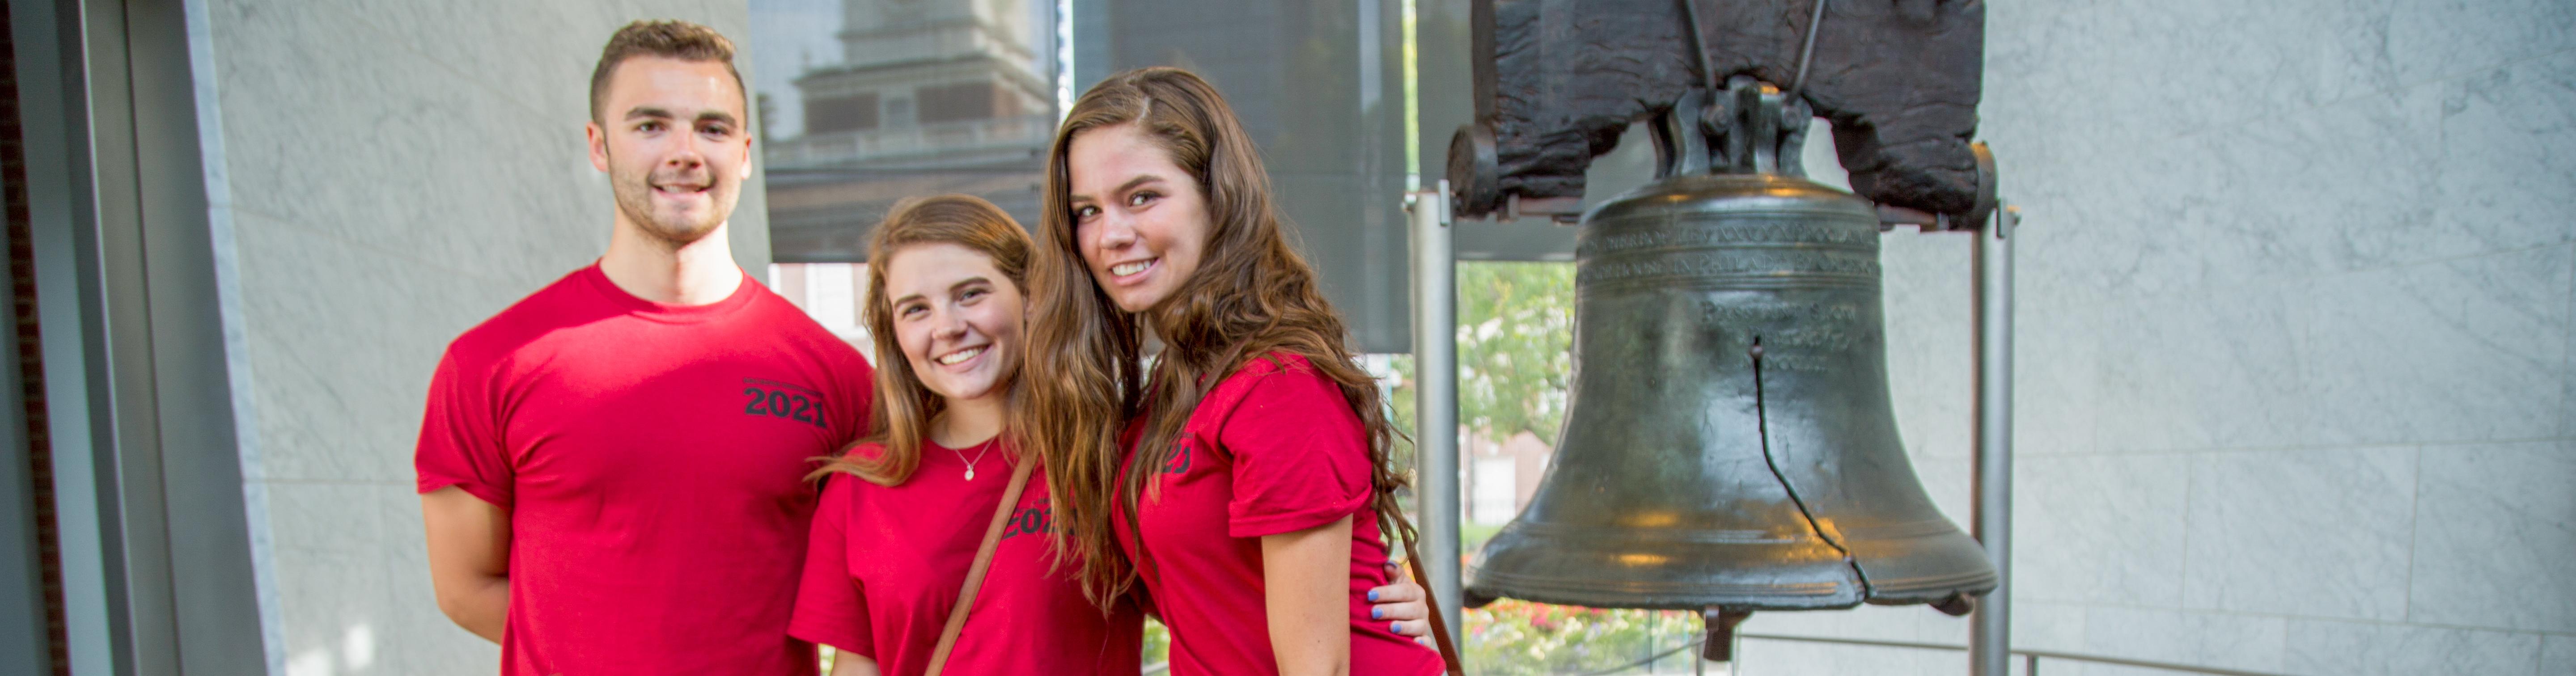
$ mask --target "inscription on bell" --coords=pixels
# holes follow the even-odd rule
[[[1594,257],[1579,264],[1577,284],[1582,285],[1676,278],[1706,278],[1751,275],[1771,276],[1806,275],[1849,278],[1874,282],[1880,277],[1879,263],[1870,252],[1826,250],[1798,250],[1752,251],[1734,249],[1730,250],[1687,250],[1671,253]]]
[[[1879,337],[1855,327],[1872,326],[1858,321],[1870,313],[1858,303],[1760,303],[1728,302],[1702,297],[1694,302],[1704,324],[1724,332],[1731,341],[1748,346],[1757,335],[1765,346],[1764,367],[1772,370],[1820,373],[1851,367],[1860,350],[1877,347]]]
[[[1767,243],[1866,246],[1874,249],[1877,233],[1875,227],[1820,227],[1811,223],[1784,223],[1761,225],[1680,229],[1665,229],[1610,233],[1585,238],[1577,244],[1578,257],[1643,250]]]

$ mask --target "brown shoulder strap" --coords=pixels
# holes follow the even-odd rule
[[[1001,500],[997,506],[931,657],[926,674],[932,676],[940,674],[961,632],[971,606],[996,552],[1000,537],[1016,506],[1035,465],[1040,462],[1036,457],[1022,457]]]
[[[1424,601],[1431,611],[1427,614],[1432,636],[1438,652],[1443,661],[1445,674],[1449,676],[1464,676],[1463,663],[1453,641],[1439,603],[1422,563],[1415,540],[1404,527],[1405,523],[1401,514],[1388,514],[1387,518],[1395,520],[1395,530],[1402,538],[1406,559],[1415,580],[1424,589]]]

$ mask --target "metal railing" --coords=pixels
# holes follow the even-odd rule
[[[2008,653],[2023,659],[2025,676],[2040,676],[2039,660],[2043,658],[2166,670],[2187,673],[2227,676],[2288,676],[2282,674],[2054,651],[2029,649],[2011,649]],[[1969,647],[1946,644],[1882,640],[1744,633],[1736,636],[1746,640],[1767,640],[1967,652]],[[1703,639],[1689,642],[1637,661],[1611,668],[1584,673],[1580,676],[1604,676],[1650,665],[1681,652],[1698,648]]]
[[[2012,649],[2008,652],[2023,659],[2025,676],[2040,676],[2040,659],[2065,660],[2222,676],[2288,676],[2282,674],[2054,651],[2029,649]],[[1741,639],[1801,642],[1966,652],[1967,646],[1917,642],[1747,633],[1737,635]],[[1673,655],[1699,647],[1701,641],[1692,641],[1640,660],[1604,670],[1585,672],[1579,676],[1604,676],[1651,665]],[[1168,661],[1146,666],[1141,673],[1149,675],[1167,672],[1170,665]]]
[[[2039,660],[2043,658],[2165,670],[2188,673],[2222,676],[2288,676],[2282,674],[2054,651],[2029,649],[2010,649],[2009,654],[2023,658],[2025,676],[2040,676]],[[1750,640],[1767,640],[1967,652],[1966,646],[1917,642],[1762,634],[1738,634],[1739,638]],[[1692,641],[1634,662],[1598,671],[1585,672],[1579,676],[1605,676],[1650,665],[1684,651],[1696,649],[1702,641]],[[1142,673],[1148,675],[1168,672],[1170,662],[1161,662],[1144,667]]]
[[[2039,658],[2067,660],[2224,676],[2287,676],[2279,674],[2113,657],[2028,649],[2010,649],[2009,653],[2023,658],[2026,676],[2039,676]],[[1944,644],[1762,634],[1739,634],[1743,639],[1752,639],[1925,649],[1965,652],[1967,647]]]

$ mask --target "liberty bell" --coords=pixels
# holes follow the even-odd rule
[[[1662,162],[1658,181],[1588,210],[1578,230],[1573,386],[1559,450],[1528,507],[1488,542],[1467,570],[1466,602],[1478,606],[1500,597],[1595,607],[1728,611],[1834,609],[1859,605],[1929,603],[1958,615],[1998,580],[1980,546],[1939,513],[1919,484],[1898,436],[1887,387],[1877,215],[1869,201],[1803,178],[1797,156],[1809,112],[1769,84],[1739,75],[1723,92],[1695,91],[1657,120],[1654,131]]]

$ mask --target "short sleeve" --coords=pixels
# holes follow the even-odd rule
[[[852,403],[842,408],[847,412],[841,421],[842,426],[832,446],[836,449],[847,448],[856,443],[869,432],[872,422],[874,387],[874,370],[864,356],[854,348],[841,344],[846,356],[840,375],[831,379],[841,400]]]
[[[1326,525],[1358,511],[1370,501],[1372,474],[1363,427],[1336,384],[1300,361],[1290,361],[1275,372],[1257,376],[1224,421],[1217,437],[1232,460],[1232,498],[1228,505],[1228,535],[1243,538],[1291,532]]]
[[[501,429],[492,392],[497,386],[489,369],[470,368],[461,362],[452,349],[442,360],[432,378],[415,458],[418,492],[424,494],[452,485],[488,503],[508,511],[514,498],[514,471]]]
[[[829,481],[810,529],[808,548],[789,628],[790,636],[874,659],[876,653],[860,581],[850,574],[847,565],[847,521],[855,484],[863,483],[852,477],[838,476]]]

